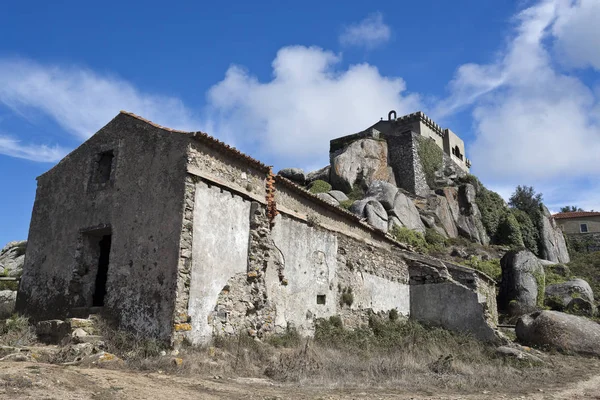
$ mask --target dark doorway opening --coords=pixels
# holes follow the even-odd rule
[[[98,267],[95,282],[95,286],[92,303],[92,306],[96,307],[100,307],[104,306],[104,301],[106,293],[106,286],[108,273],[110,249],[111,247],[111,235],[104,235],[99,243],[100,251],[98,262]]]

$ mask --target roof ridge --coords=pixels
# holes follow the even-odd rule
[[[127,115],[132,117],[149,124],[157,128],[171,132],[188,134],[193,133],[195,132],[191,131],[186,131],[169,128],[156,123],[131,112],[126,111],[121,109],[120,114],[122,114]]]
[[[216,145],[222,149],[233,154],[235,158],[243,159],[266,171],[270,169],[270,167],[258,160],[248,155],[218,139],[202,131],[186,131],[169,128],[156,123],[131,112],[121,110],[120,114],[126,115],[148,124],[159,129],[170,132],[190,135],[192,138],[201,140],[208,144]]]
[[[553,218],[561,219],[574,218],[586,216],[600,216],[600,212],[596,211],[572,211],[570,212],[563,212],[557,213],[552,215]]]

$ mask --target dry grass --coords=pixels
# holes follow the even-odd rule
[[[0,344],[7,346],[24,346],[32,344],[37,339],[33,328],[29,323],[28,318],[16,314],[5,320],[0,320]]]
[[[436,328],[428,328],[411,321],[393,321],[374,317],[368,327],[351,331],[345,329],[337,318],[319,322],[314,339],[301,339],[292,329],[278,339],[270,339],[267,343],[257,341],[247,336],[216,338],[210,347],[184,347],[177,356],[141,356],[146,350],[134,352],[113,347],[113,352],[124,358],[126,367],[138,370],[160,370],[167,373],[188,376],[244,377],[269,378],[277,381],[329,387],[401,387],[407,390],[463,391],[484,390],[499,390],[510,392],[568,382],[581,379],[595,368],[600,368],[600,361],[555,354],[546,356],[544,364],[505,358],[496,354],[495,348],[468,337]],[[183,360],[181,364],[175,361],[177,357]],[[144,347],[138,343],[134,347]],[[127,349],[133,346],[128,342]]]

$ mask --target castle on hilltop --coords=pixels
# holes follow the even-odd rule
[[[391,110],[388,114],[388,119],[379,121],[375,124],[363,131],[358,133],[338,138],[330,141],[330,154],[350,143],[361,138],[368,137],[387,140],[389,138],[407,134],[410,132],[414,132],[421,136],[432,139],[441,150],[464,171],[468,173],[471,166],[470,160],[466,158],[464,141],[456,134],[451,130],[447,128],[442,128],[430,118],[420,111],[397,118],[396,111]]]
[[[390,183],[418,196],[426,197],[432,189],[449,185],[451,180],[469,174],[471,163],[465,156],[465,146],[463,140],[450,129],[443,129],[421,111],[397,118],[396,112],[392,110],[388,114],[387,120],[381,120],[361,132],[337,138],[330,141],[331,183],[346,190],[351,190],[357,183],[366,188],[370,182],[361,179],[367,175]],[[350,150],[351,158],[358,159],[360,158],[379,161],[364,161],[371,167],[379,170],[370,172],[360,171],[356,172],[348,171],[348,156],[343,154]],[[348,174],[352,175],[349,179]]]

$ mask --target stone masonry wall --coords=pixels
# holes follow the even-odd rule
[[[215,286],[211,296],[201,300],[210,306],[202,316],[202,321],[196,321],[192,309],[202,293],[191,293],[189,300],[192,332],[184,333],[192,343],[205,343],[209,335],[236,335],[241,333],[260,338],[276,333],[282,333],[289,327],[295,328],[303,335],[313,335],[315,319],[340,315],[348,328],[357,327],[366,324],[371,313],[387,313],[394,308],[405,317],[416,311],[415,316],[426,322],[439,324],[455,330],[475,330],[480,337],[490,338],[494,321],[485,313],[489,298],[481,279],[474,270],[466,269],[449,273],[447,268],[441,261],[416,255],[399,250],[389,239],[357,221],[352,216],[330,210],[328,205],[295,187],[277,179],[275,200],[280,213],[271,222],[266,214],[266,201],[252,201],[246,223],[249,228],[247,258],[238,257],[234,264],[222,269],[216,264],[208,272],[192,271],[192,280],[204,280],[204,286]],[[221,186],[221,196],[251,196],[225,186]],[[205,324],[203,335],[194,334],[193,326],[198,323]],[[235,226],[221,221],[221,232],[227,232]],[[430,284],[425,293],[420,287],[412,294],[412,286]],[[466,313],[450,311],[460,303]],[[420,264],[426,272],[414,273],[416,263]],[[202,229],[194,231],[202,236],[207,229],[205,220]],[[450,303],[442,296],[434,294],[439,291],[449,296]],[[203,255],[194,250],[193,256],[202,259]],[[416,307],[412,302],[413,298],[418,299]],[[474,318],[475,323],[468,322],[468,318]],[[192,260],[192,264],[205,262]],[[202,218],[211,218],[209,213]],[[195,278],[194,273],[202,274]]]
[[[579,233],[575,234],[565,234],[569,243],[570,247],[583,252],[595,252],[600,251],[600,233]]]
[[[419,135],[413,132],[408,132],[397,136],[390,136],[386,138],[388,145],[389,163],[393,170],[396,178],[396,182],[398,186],[410,192],[420,196],[427,196],[430,190],[425,177],[418,153],[418,141]]]
[[[186,162],[185,151],[188,141],[184,134],[168,132],[126,114],[120,114],[96,134],[67,156],[53,168],[38,178],[38,187],[31,222],[23,275],[17,301],[17,311],[30,316],[33,320],[63,318],[75,312],[75,308],[91,307],[95,279],[91,275],[98,264],[97,253],[93,245],[105,235],[112,235],[103,312],[117,323],[118,327],[151,337],[168,340],[172,333],[172,320],[180,251],[180,236],[183,207]],[[109,151],[114,155],[109,180],[101,184],[94,180],[100,154]]]

